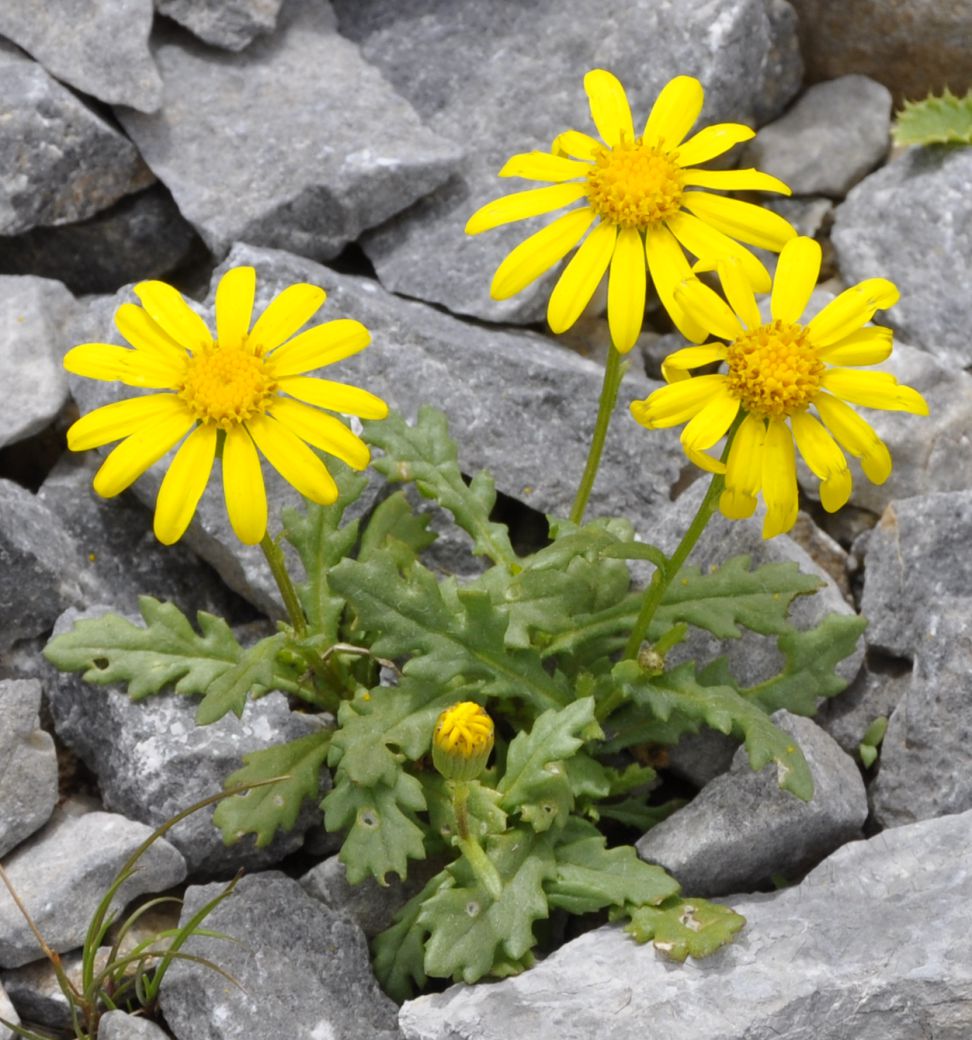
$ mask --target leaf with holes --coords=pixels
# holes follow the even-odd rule
[[[625,929],[638,941],[643,943],[653,940],[655,948],[668,959],[682,962],[689,956],[698,959],[709,955],[730,941],[745,924],[745,918],[726,906],[701,899],[673,898],[659,906],[643,906],[631,911],[631,922]]]

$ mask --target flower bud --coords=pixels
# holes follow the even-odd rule
[[[477,778],[485,767],[494,744],[494,724],[489,715],[476,703],[467,701],[455,704],[441,713],[435,725],[432,743],[432,758],[436,769],[446,779],[464,781]]]

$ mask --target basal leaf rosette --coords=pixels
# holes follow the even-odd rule
[[[870,425],[850,405],[927,415],[929,409],[919,393],[887,373],[858,370],[885,361],[892,351],[892,330],[868,324],[877,310],[889,308],[900,297],[897,288],[883,277],[865,280],[843,292],[806,322],[801,319],[819,275],[821,251],[816,241],[802,236],[785,245],[781,253],[770,300],[771,322],[763,321],[751,286],[741,265],[729,258],[717,266],[728,303],[697,279],[685,280],[675,292],[683,307],[706,331],[725,341],[684,348],[666,357],[662,370],[669,384],[630,406],[635,420],[651,429],[686,424],[680,438],[688,458],[707,471],[724,475],[725,487],[718,502],[722,514],[733,520],[752,516],[761,494],[767,507],[762,536],[766,539],[789,530],[797,517],[798,495],[794,445],[820,482],[820,500],[826,511],[835,512],[848,501],[853,486],[845,452],[859,459],[865,475],[876,484],[884,483],[893,468],[890,452]],[[724,463],[706,454],[739,420]],[[726,371],[690,377],[690,370],[723,362]]]
[[[692,273],[686,252],[700,258],[736,257],[759,292],[769,290],[770,275],[746,244],[777,252],[797,233],[782,217],[751,203],[710,193],[714,191],[757,190],[790,194],[789,188],[776,178],[756,170],[708,170],[696,168],[755,135],[752,129],[736,122],[711,125],[686,138],[701,113],[704,95],[700,82],[691,76],[676,76],[662,89],[642,129],[637,134],[625,89],[611,72],[594,68],[583,79],[599,138],[572,129],[559,134],[549,152],[535,151],[512,156],[498,175],[545,183],[545,187],[516,192],[482,206],[467,222],[466,233],[475,234],[512,222],[574,206],[514,248],[497,269],[490,288],[494,300],[510,298],[554,266],[580,243],[552,290],[546,315],[554,333],[564,332],[575,323],[608,272],[608,321],[614,347],[623,354],[632,348],[642,330],[648,273],[664,308],[687,339],[701,343],[706,330],[675,296],[676,287]]]
[[[164,545],[178,541],[189,524],[209,480],[216,457],[220,458],[226,507],[235,533],[246,544],[258,544],[266,534],[268,510],[260,454],[305,498],[325,506],[338,498],[335,482],[313,448],[334,456],[355,469],[363,469],[371,459],[368,446],[339,420],[320,409],[371,419],[384,418],[388,410],[384,402],[364,389],[309,376],[309,372],[352,356],[368,345],[371,335],[361,323],[346,318],[319,324],[295,335],[323,305],[327,293],[315,285],[298,283],[279,292],[251,327],[256,277],[253,267],[236,267],[223,274],[216,291],[216,337],[173,287],[159,281],[144,281],[133,288],[142,305],[124,303],[114,315],[117,329],[130,346],[89,342],[72,348],[63,359],[65,368],[76,375],[156,391],[103,406],[77,420],[68,431],[68,447],[77,452],[119,441],[94,476],[94,489],[105,498],[119,494],[173,448],[179,445],[159,489],[154,520],[155,534]]]

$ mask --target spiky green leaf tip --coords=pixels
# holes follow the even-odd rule
[[[957,97],[946,88],[941,96],[930,95],[922,101],[914,102],[906,101],[902,110],[898,113],[892,129],[893,142],[898,145],[959,144],[972,144],[972,89],[962,97]]]

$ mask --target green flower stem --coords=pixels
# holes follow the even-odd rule
[[[605,367],[597,417],[585,467],[570,514],[570,521],[579,525],[582,521],[599,466],[611,417],[615,407],[618,393],[622,379],[628,367],[627,363],[622,363],[620,354],[612,345]]]
[[[283,552],[278,544],[270,538],[269,534],[265,533],[260,545],[281,595],[296,637],[301,640],[306,634],[306,620],[294,586],[287,570]]]
[[[502,894],[502,881],[495,867],[474,837],[470,834],[467,807],[469,789],[467,781],[451,781],[453,810],[456,818],[458,847],[469,863],[479,881],[493,900],[499,900]]]
[[[675,551],[662,567],[655,571],[625,648],[624,657],[632,659],[637,657],[655,613],[666,591],[695,546],[716,509],[719,497],[725,486],[724,474],[713,474],[708,489],[692,521]],[[725,446],[721,457],[723,462],[727,459],[732,441],[743,416],[741,411],[727,434]]]

